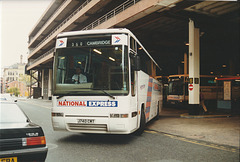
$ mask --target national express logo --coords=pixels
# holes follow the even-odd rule
[[[118,43],[122,40],[117,36],[115,36],[115,40],[116,39],[114,43]]]
[[[61,46],[65,43],[64,42],[63,40],[59,40],[60,44],[58,45]]]
[[[64,101],[58,100],[57,102],[57,106],[60,107],[118,107],[118,101],[80,101],[76,100]]]
[[[67,45],[67,38],[59,38],[61,39],[57,39],[56,44],[56,48],[65,48]]]
[[[113,35],[112,36],[112,40],[111,38],[112,45],[127,45],[127,35],[121,34],[115,34]]]

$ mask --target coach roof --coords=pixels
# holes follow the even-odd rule
[[[125,28],[118,28],[114,29],[102,29],[90,30],[74,31],[69,32],[65,32],[58,34],[57,38],[58,37],[73,36],[79,35],[94,34],[99,34],[114,33],[126,33],[132,35],[130,36],[134,36],[131,31]]]

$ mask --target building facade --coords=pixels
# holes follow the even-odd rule
[[[6,83],[14,81],[19,81],[19,79],[25,75],[25,68],[26,64],[20,63],[16,63],[18,64],[15,64],[7,68],[4,68],[3,75],[3,79],[5,82]]]
[[[216,2],[210,2],[174,0],[120,0],[116,1],[112,0],[53,0],[29,34],[29,41],[28,46],[29,52],[28,59],[27,70],[32,77],[37,70],[38,76],[36,79],[39,88],[41,88],[41,96],[45,99],[51,98],[52,80],[52,69],[54,53],[54,48],[57,35],[62,32],[82,30],[100,29],[107,28],[127,28],[133,31],[137,36],[141,37],[145,36],[146,44],[153,47],[152,50],[157,54],[159,53],[158,49],[168,49],[170,44],[176,49],[180,48],[182,53],[183,44],[186,33],[188,33],[188,23],[189,15],[197,16],[195,15],[203,15],[209,17],[213,15],[222,16],[237,10],[240,6],[226,2],[222,3]],[[164,50],[160,51],[164,54]],[[15,78],[11,75],[11,79]]]
[[[18,89],[18,93],[17,91],[19,97],[28,97],[29,95],[29,88],[26,84],[25,82],[21,81],[12,81],[6,84],[7,88],[8,89],[5,91],[9,92],[7,90],[10,90],[12,88],[16,88]],[[13,93],[15,92],[10,92]],[[16,95],[15,93],[14,95]]]
[[[12,88],[17,88],[19,92],[19,96],[29,96],[29,91],[26,78],[28,77],[25,74],[25,69],[26,63],[22,63],[22,57],[21,55],[21,59],[20,63],[17,63],[11,66],[7,67],[3,69],[3,75],[1,83],[1,93],[6,93]]]

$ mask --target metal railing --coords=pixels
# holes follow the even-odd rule
[[[134,5],[141,0],[129,0],[125,2],[112,10],[98,19],[93,22],[87,26],[82,29],[83,30],[90,30],[96,27],[105,22],[111,18],[117,15],[130,7]],[[77,9],[68,17],[59,25],[44,39],[31,51],[33,51],[37,48],[52,35],[61,27],[66,23],[75,15],[82,9],[90,2],[93,0],[87,0]],[[52,52],[53,52],[54,48],[51,49],[51,50],[42,55],[36,59],[31,63],[29,64],[31,65]]]
[[[53,52],[54,52],[54,49],[56,48],[53,48],[51,49],[42,55],[32,61],[29,62],[28,66],[29,66],[35,63],[45,57],[49,55]]]
[[[51,36],[60,28],[65,24],[75,15],[81,10],[90,2],[93,0],[87,0],[78,8],[70,15],[59,25],[53,30],[52,31],[52,32],[45,37],[36,47],[31,50],[33,51],[37,48]],[[30,55],[32,53],[31,51]]]
[[[57,10],[54,11],[54,12],[43,25],[42,29],[47,23],[48,23],[53,16],[55,16],[55,15],[66,2],[67,1],[69,0],[66,0],[63,2],[62,3],[57,9]],[[34,40],[37,36],[40,31],[41,30],[39,30],[31,40]],[[31,42],[31,41],[30,40],[30,42]]]
[[[122,12],[130,7],[134,5],[138,2],[142,0],[129,0],[125,2],[112,10],[98,19],[93,22],[87,26],[82,29],[83,30],[90,30],[96,27],[105,22],[111,18]]]

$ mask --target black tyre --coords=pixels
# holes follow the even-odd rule
[[[156,117],[153,119],[157,120],[161,117],[159,115],[161,114],[159,112],[160,108],[158,107],[160,107],[160,103],[158,101],[158,106],[157,113]]]
[[[146,121],[144,109],[142,109],[141,112],[140,125],[139,129],[135,132],[136,135],[140,135],[144,132],[146,124]]]

